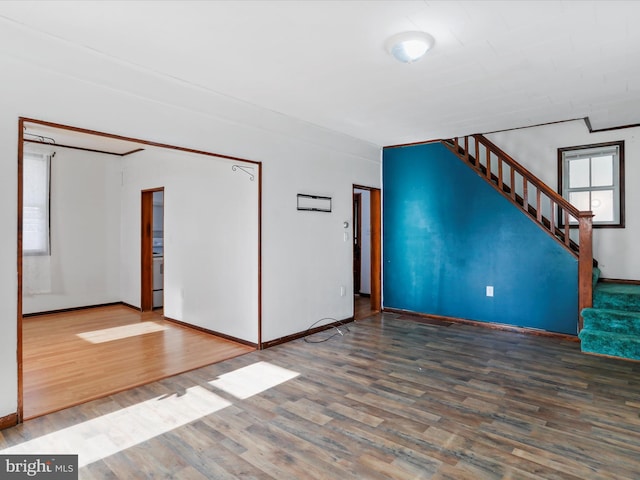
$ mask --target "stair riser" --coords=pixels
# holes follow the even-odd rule
[[[613,334],[606,335],[602,335],[597,332],[588,332],[584,329],[579,336],[581,340],[581,350],[585,352],[636,360],[640,360],[640,339],[630,338],[616,338]]]
[[[640,336],[640,315],[636,316],[624,315],[624,313],[618,313],[614,311],[606,311],[594,309],[585,309],[582,314],[584,322],[583,327],[589,330],[612,332],[620,334],[635,335]]]
[[[640,295],[628,295],[622,294],[618,295],[612,294],[605,295],[595,295],[593,303],[593,308],[615,310],[640,312]]]
[[[640,325],[633,323],[623,321],[623,322],[612,320],[587,320],[585,317],[584,322],[584,328],[595,331],[600,331],[613,333],[627,335],[638,335],[640,338]]]

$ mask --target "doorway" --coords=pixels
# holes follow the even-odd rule
[[[141,193],[141,310],[145,312],[163,307],[164,247],[164,187],[144,190]]]
[[[381,311],[381,236],[380,189],[355,185],[353,185],[353,230],[352,234],[353,242],[353,281],[354,303],[354,318],[359,320]]]
[[[362,217],[362,197],[363,193],[358,192],[354,192],[353,199],[353,275],[354,295],[363,295],[362,288],[362,252],[363,247],[361,243],[363,234]],[[367,211],[369,208],[368,193],[366,191],[366,203]],[[365,289],[368,291],[363,293],[369,297],[370,293],[369,287]],[[369,265],[366,261],[364,266],[369,267]],[[368,229],[370,237],[370,229]]]

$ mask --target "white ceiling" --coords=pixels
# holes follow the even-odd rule
[[[102,135],[83,132],[81,133],[65,128],[61,128],[30,122],[24,122],[24,128],[23,137],[27,143],[34,143],[73,147],[122,156],[133,152],[150,148],[149,145],[142,143],[120,139]]]
[[[73,42],[117,65],[145,69],[203,88],[379,145],[389,145],[587,117],[595,129],[640,123],[640,1],[269,1],[255,1],[86,1],[0,2],[0,21],[19,24],[51,35],[51,41]],[[413,64],[399,64],[383,48],[386,38],[405,30],[425,30],[436,38],[435,48],[422,60]]]

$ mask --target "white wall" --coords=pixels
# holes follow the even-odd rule
[[[351,222],[352,184],[380,187],[380,151],[379,147],[191,86],[113,61],[99,54],[41,35],[0,19],[0,66],[3,87],[0,91],[0,266],[0,322],[3,332],[0,341],[0,417],[17,411],[16,315],[17,155],[18,118],[22,116],[199,150],[235,156],[263,162],[262,215],[263,342],[302,331],[314,321],[326,316],[345,318],[353,314],[351,242],[343,242],[343,221]],[[296,193],[314,193],[333,197],[334,210],[331,214],[297,212]],[[348,287],[344,297],[340,296],[340,285]]]
[[[17,334],[17,271],[16,267],[17,245],[16,239],[17,233],[17,154],[16,139],[18,134],[15,116],[0,114],[0,148],[2,152],[0,159],[0,226],[0,294],[0,325],[2,333],[0,337],[0,381],[4,387],[0,389],[0,417],[16,412],[17,404],[17,369],[16,356]],[[6,103],[3,99],[4,95],[0,94],[0,112],[6,112]]]
[[[125,157],[124,165],[122,204],[122,301],[140,307],[140,250],[141,190],[164,186],[164,316],[255,343],[258,343],[258,214],[259,178],[257,165],[157,148],[149,148],[144,151]],[[232,171],[232,166],[239,164],[251,169],[255,176],[253,181],[241,170]]]
[[[497,133],[486,136],[492,141],[551,187],[557,191],[557,148],[585,145],[625,140],[625,228],[595,228],[593,236],[594,257],[598,260],[602,277],[614,279],[627,279],[640,280],[640,252],[636,246],[640,233],[640,164],[637,160],[640,155],[639,128],[631,128],[590,134],[583,120],[574,121]]]
[[[97,153],[55,147],[55,155],[51,161],[51,256],[23,256],[23,313],[30,313],[101,304],[120,301],[120,188],[122,163],[120,157]]]
[[[265,167],[265,198],[272,199],[264,204],[263,239],[264,251],[263,313],[278,321],[267,321],[263,326],[263,341],[288,335],[296,330],[301,331],[322,318],[339,319],[350,317],[353,313],[353,248],[350,228],[345,242],[343,222],[348,221],[352,225],[352,200],[353,184],[363,184],[355,177],[360,176],[365,185],[379,186],[380,166],[360,159],[341,160],[339,155],[331,154],[323,160],[320,153],[303,149],[293,152],[298,161],[290,163],[282,161],[273,162]],[[331,213],[296,211],[296,193],[312,194],[332,197],[333,209]],[[316,168],[324,162],[326,168]],[[341,287],[346,287],[342,297]],[[289,312],[296,312],[295,319]],[[277,277],[277,281],[267,279]]]

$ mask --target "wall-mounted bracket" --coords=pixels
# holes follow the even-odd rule
[[[253,173],[253,168],[239,165],[233,165],[232,168],[233,171],[241,170],[242,171],[248,175],[249,175],[251,181],[254,181],[255,177]]]
[[[332,212],[332,201],[331,197],[319,196],[315,195],[297,194],[297,210],[309,211],[326,212]]]

